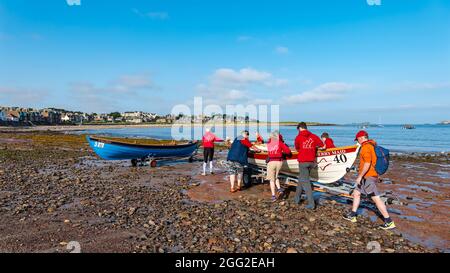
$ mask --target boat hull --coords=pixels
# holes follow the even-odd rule
[[[343,178],[347,172],[351,169],[358,155],[360,149],[360,145],[340,147],[317,152],[317,156],[316,163],[310,174],[310,180],[325,184],[329,183],[333,183]],[[299,172],[299,165],[297,158],[298,153],[296,151],[292,151],[292,156],[287,158],[283,162],[281,173],[292,176],[298,176]],[[249,153],[249,159],[248,157],[249,164],[262,168],[266,168],[267,149],[266,145],[260,145],[256,147],[263,151],[260,153]]]
[[[94,137],[87,136],[87,141],[96,154],[101,158],[107,160],[123,160],[132,159],[155,158],[185,157],[191,157],[198,147],[198,143],[196,142],[186,144],[172,145],[148,145],[134,144]]]

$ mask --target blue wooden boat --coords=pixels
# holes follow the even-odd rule
[[[196,141],[179,144],[135,144],[125,141],[94,136],[86,136],[87,140],[94,151],[100,158],[107,160],[139,160],[165,158],[191,158],[198,147],[198,142]]]

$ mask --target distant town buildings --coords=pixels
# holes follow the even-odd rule
[[[210,116],[202,115],[193,116],[188,116],[181,114],[177,115],[159,115],[155,113],[149,113],[141,111],[134,111],[106,113],[85,113],[78,111],[70,111],[62,109],[52,108],[38,109],[14,107],[4,107],[0,106],[0,125],[21,125],[25,126],[42,125],[86,124],[121,123],[129,124],[152,123],[164,124],[181,123],[204,123],[208,122],[217,123],[239,123],[252,122],[257,121],[246,117],[234,116],[218,114],[214,114]]]

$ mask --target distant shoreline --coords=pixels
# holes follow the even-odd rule
[[[9,127],[7,126],[0,126],[0,131],[80,131],[98,129],[114,129],[137,128],[165,128],[173,126],[192,126],[196,127],[205,126],[225,126],[223,127],[237,126],[297,126],[298,122],[288,122],[270,123],[262,122],[258,123],[254,122],[248,123],[226,123],[204,124],[196,123],[192,124],[186,123],[162,124],[97,124],[75,125],[48,125],[26,126]],[[306,123],[310,126],[340,126],[336,124],[316,123]]]

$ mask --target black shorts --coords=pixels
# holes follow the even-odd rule
[[[214,148],[207,148],[209,147],[205,148],[204,149],[203,153],[204,157],[204,162],[206,163],[210,161],[213,161],[214,153]]]

